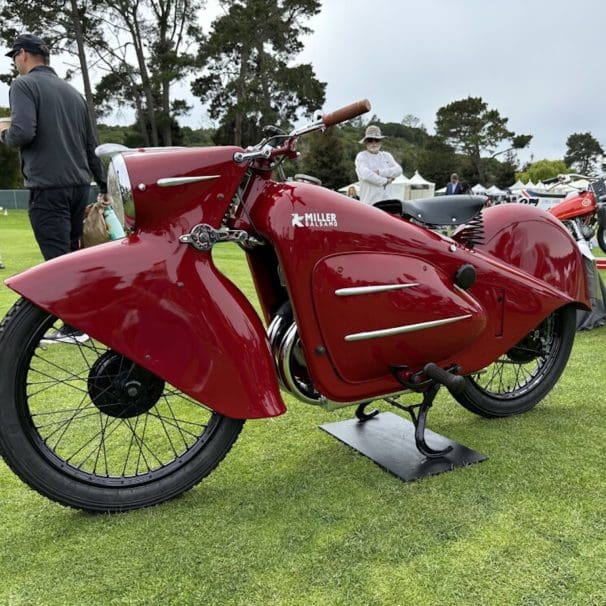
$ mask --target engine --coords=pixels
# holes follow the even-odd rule
[[[327,400],[316,390],[309,376],[296,325],[293,319],[292,311],[288,303],[280,309],[272,321],[268,329],[268,335],[279,380],[283,388],[300,400],[306,403],[323,406],[327,404]]]

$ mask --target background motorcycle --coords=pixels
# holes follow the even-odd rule
[[[550,208],[548,211],[565,224],[577,241],[583,247],[583,251],[590,250],[591,246],[591,241],[595,236],[601,250],[606,253],[606,180],[600,179],[590,184],[588,189],[580,191],[575,195],[568,197]]]
[[[0,442],[7,464],[30,486],[60,503],[92,511],[121,511],[160,503],[189,489],[216,467],[236,440],[246,419],[271,417],[286,412],[278,384],[301,401],[330,410],[355,404],[360,422],[373,418],[365,409],[367,402],[381,398],[412,413],[418,447],[427,458],[445,456],[424,442],[425,417],[439,386],[444,384],[464,407],[481,416],[505,416],[529,410],[551,390],[567,363],[575,333],[575,306],[589,307],[579,248],[560,222],[537,208],[511,204],[482,209],[485,200],[471,195],[387,204],[387,213],[307,182],[276,182],[271,176],[283,158],[295,158],[297,138],[369,111],[366,100],[337,111],[287,135],[276,129],[258,145],[246,150],[236,147],[125,150],[114,147],[108,181],[135,227],[127,238],[69,254],[36,267],[6,281],[22,297],[9,312],[0,327]],[[244,247],[267,329],[243,293],[214,266],[212,246],[229,240]],[[50,330],[60,325],[59,318],[92,336],[87,343],[56,343]],[[397,398],[411,392],[419,393],[422,403],[406,408]],[[459,227],[450,239],[430,229],[443,223]]]

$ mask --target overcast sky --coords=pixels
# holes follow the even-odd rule
[[[567,136],[576,132],[591,132],[606,148],[606,2],[600,0],[415,0],[324,0],[321,13],[308,22],[314,33],[304,39],[306,48],[299,61],[312,63],[318,78],[327,83],[325,111],[329,111],[363,97],[370,100],[375,114],[383,121],[400,121],[408,114],[416,115],[431,133],[437,110],[450,102],[472,96],[479,96],[509,120],[508,126],[518,134],[533,134],[529,150],[535,160],[563,158]],[[199,107],[189,121],[192,126],[208,125]],[[7,87],[0,83],[0,106],[8,105]],[[2,57],[1,71],[6,71],[8,59]]]

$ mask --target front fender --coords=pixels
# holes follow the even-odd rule
[[[195,399],[220,413],[233,418],[260,418],[282,414],[285,410],[278,386],[270,347],[261,321],[244,295],[213,265],[210,253],[201,253],[162,234],[144,233],[53,259],[7,280],[7,285],[25,298],[139,364]]]

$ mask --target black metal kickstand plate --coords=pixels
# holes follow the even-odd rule
[[[364,423],[354,419],[324,424],[319,427],[325,431],[367,457],[388,471],[405,481],[413,481],[430,475],[434,475],[486,460],[486,456],[427,429],[425,433],[428,445],[436,449],[442,449],[452,445],[452,450],[442,457],[435,459],[428,459],[416,449],[414,436],[415,430],[413,423],[391,412],[383,412]]]

